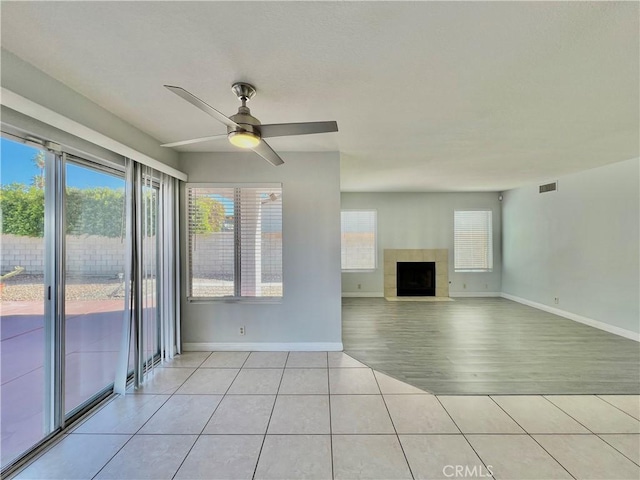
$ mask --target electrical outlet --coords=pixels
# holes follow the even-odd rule
[[[463,284],[463,289],[466,289],[466,283]]]
[[[239,335],[244,336],[245,334],[245,327],[243,326],[242,325],[239,329]]]
[[[361,284],[357,284],[357,289],[360,290],[361,288]]]
[[[559,304],[559,297],[555,297],[554,300],[554,304],[557,304],[555,305]]]
[[[488,284],[484,284],[485,291],[487,288],[488,290]]]

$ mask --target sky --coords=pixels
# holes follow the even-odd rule
[[[39,150],[33,147],[4,138],[0,138],[0,185],[7,185],[13,183],[22,183],[30,186],[34,176],[41,173],[35,165],[32,160]],[[95,172],[84,167],[69,165],[67,169],[67,186],[81,188],[105,187],[116,188],[124,188],[124,179],[100,172]]]

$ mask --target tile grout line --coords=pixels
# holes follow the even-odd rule
[[[606,434],[597,434],[596,436],[598,437],[608,445],[618,452],[633,463],[638,466],[640,466],[640,464],[638,463],[634,460],[629,457],[614,445],[607,441],[602,435],[608,435]],[[639,434],[612,434],[615,435],[635,435],[637,436]]]
[[[329,418],[329,425],[330,433],[329,437],[330,441],[331,468],[331,476],[332,480],[335,480],[334,461],[333,454],[334,456],[333,449],[333,433],[332,429],[331,406],[331,396],[330,379],[329,375],[330,371],[329,369],[328,352],[327,353],[327,383],[328,391],[327,389],[328,396]]]
[[[180,469],[183,465],[187,458],[202,435],[206,427],[221,404],[227,394],[229,390],[241,371],[250,356],[251,351],[245,359],[243,363],[225,391],[222,395],[218,403],[209,417],[209,418],[202,428],[200,432],[184,457],[172,477],[172,480],[175,478]],[[211,356],[214,352],[212,352],[207,359]],[[196,370],[197,371],[200,367],[197,367]]]
[[[275,406],[277,402],[278,398],[279,391],[281,386],[289,356],[291,352],[287,352],[287,357],[283,367],[281,376],[275,396],[274,401],[263,437],[262,443],[256,459],[256,463],[252,477],[252,480],[255,479],[259,462],[266,439]]]
[[[580,425],[584,427],[590,434],[597,435],[597,434],[588,427],[566,411],[558,405],[557,405],[550,400],[546,395],[541,395],[542,399],[543,398],[553,406],[561,411],[567,415],[575,421]]]
[[[616,405],[612,403],[601,397],[602,394],[594,394],[595,397],[612,406],[623,413],[629,416],[635,420],[639,422],[640,422],[640,419],[639,419],[635,417]],[[640,398],[639,401],[640,403]]]
[[[374,370],[372,368],[371,371],[379,391],[384,405],[390,420],[395,433],[396,438],[403,454],[404,458],[410,473],[412,479],[416,479],[412,469],[401,441],[400,440],[399,435],[385,399],[383,394],[378,380]]]
[[[434,396],[438,402],[445,411],[460,433],[469,446],[477,457],[482,463],[485,468],[492,478],[495,480],[495,477],[492,471],[488,468],[486,463],[482,457],[478,453],[469,440],[466,435],[461,429],[450,413],[445,406],[441,401],[438,395],[434,395]]]
[[[113,397],[108,399],[102,404],[95,407],[95,411],[88,412],[85,417],[79,420],[79,423],[69,430],[66,434],[71,434],[76,432],[80,427],[86,423],[93,417],[112,403],[122,395],[116,394],[114,391]],[[61,433],[65,431],[63,430]]]
[[[178,389],[193,375],[198,368],[194,368],[194,371],[189,375],[185,379],[171,394],[156,393],[151,395],[167,395],[167,397],[158,408],[130,437],[109,459],[107,462],[106,461],[91,479],[95,479],[101,472],[131,441],[140,431],[157,413],[173,396]],[[134,392],[129,395],[136,395]],[[126,396],[126,389],[125,394],[123,397]],[[191,367],[184,367],[187,368],[193,368]]]
[[[531,433],[530,433],[511,416],[492,396],[488,395],[488,398],[501,410],[519,426],[526,434],[530,438],[537,444],[559,465],[573,478],[575,479],[576,477],[557,459],[539,442],[535,439]]]

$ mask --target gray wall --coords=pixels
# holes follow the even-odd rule
[[[211,348],[213,344],[245,344],[246,348],[258,349],[256,343],[272,349],[274,344],[286,344],[286,348],[341,348],[340,238],[340,202],[339,153],[292,153],[282,154],[286,163],[278,167],[272,166],[253,153],[189,153],[181,155],[180,168],[187,173],[193,182],[238,183],[283,183],[283,254],[284,296],[281,301],[274,303],[243,301],[235,303],[221,300],[208,302],[187,302],[185,295],[186,282],[183,281],[182,339],[186,347]],[[240,326],[246,326],[246,336],[240,336],[238,332]],[[186,265],[185,249],[182,250],[183,265]],[[182,232],[186,231],[183,218]]]
[[[524,299],[562,310],[636,333],[640,332],[639,277],[640,160],[635,159],[559,178],[557,192],[538,194],[538,184],[505,192],[503,204],[503,292]]]
[[[450,295],[464,295],[496,293],[501,292],[501,262],[500,245],[501,217],[498,193],[341,193],[341,209],[377,209],[377,262],[378,268],[372,272],[355,273],[347,272],[342,274],[342,293],[348,295],[378,295],[382,297],[384,280],[383,265],[383,249],[449,249],[449,267]],[[478,209],[489,208],[493,213],[494,259],[493,273],[453,273],[453,217],[455,209]]]

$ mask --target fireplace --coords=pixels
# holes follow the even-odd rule
[[[397,297],[397,263],[406,262],[435,262],[435,272],[433,277],[435,284],[435,297],[449,297],[448,264],[448,249],[384,249],[384,294],[385,298],[392,298]]]
[[[397,296],[436,296],[436,262],[397,262]]]

